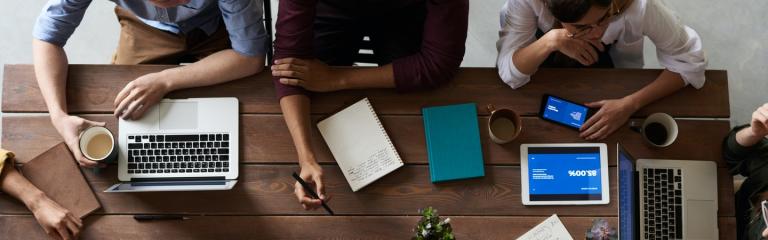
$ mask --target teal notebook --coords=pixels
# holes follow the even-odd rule
[[[433,183],[437,182],[480,177],[484,176],[484,166],[480,138],[476,105],[472,103],[434,107],[422,108],[431,180]]]

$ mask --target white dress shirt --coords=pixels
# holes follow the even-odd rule
[[[700,37],[693,29],[682,24],[678,18],[658,0],[634,0],[634,2],[618,16],[612,19],[602,38],[603,44],[613,44],[609,51],[611,57],[616,68],[642,68],[644,64],[643,57],[643,46],[644,36],[648,36],[655,45],[659,63],[668,70],[680,74],[685,82],[698,89],[702,87],[705,82],[704,72],[707,65]],[[553,26],[556,20],[545,6],[542,0],[508,0],[504,5],[501,11],[501,28],[497,45],[498,54],[497,61],[498,74],[503,81],[514,89],[521,87],[530,81],[530,76],[519,71],[513,62],[513,54],[519,49],[527,46],[537,40],[535,36],[538,28],[547,33]]]

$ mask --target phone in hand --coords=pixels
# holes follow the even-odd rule
[[[552,95],[546,94],[542,97],[539,114],[539,118],[577,130],[597,111],[582,104],[578,104],[572,101]]]

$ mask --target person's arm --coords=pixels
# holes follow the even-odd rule
[[[499,76],[507,85],[514,89],[521,87],[530,81],[530,76],[536,72],[541,64],[546,60],[551,53],[559,51],[585,65],[589,65],[597,61],[597,53],[595,49],[603,50],[603,45],[596,41],[591,42],[579,39],[568,38],[568,32],[564,29],[551,29],[537,40],[535,35],[537,31],[539,18],[536,13],[549,11],[541,1],[524,1],[510,0],[505,3],[500,12],[501,26],[499,33],[499,38],[496,43],[498,54],[496,63]]]
[[[10,160],[4,168],[0,168],[0,191],[20,200],[34,215],[39,224],[50,237],[57,239],[73,239],[77,238],[83,225],[80,219],[74,216],[71,212],[49,198],[41,191],[20,174],[15,168]]]
[[[100,165],[85,158],[78,147],[78,135],[82,129],[92,126],[103,126],[104,123],[94,122],[75,116],[69,116],[66,99],[66,87],[68,62],[63,47],[82,19],[85,12],[91,0],[63,1],[50,0],[45,6],[34,27],[32,44],[33,48],[33,58],[35,74],[40,90],[46,104],[53,125],[65,142],[75,158],[82,167],[95,167]]]
[[[314,210],[320,207],[322,203],[321,201],[326,201],[330,200],[326,194],[323,182],[323,172],[321,167],[316,161],[310,140],[311,138],[310,103],[309,98],[304,95],[299,94],[282,97],[280,103],[286,123],[294,143],[298,155],[299,163],[301,170],[299,176],[308,183],[315,185],[320,200],[310,198],[303,188],[300,183],[296,182],[294,188],[297,199],[305,210]]]
[[[196,87],[213,85],[226,82],[255,74],[263,70],[264,62],[264,56],[252,57],[243,55],[231,49],[217,52],[189,65],[167,69],[162,71],[141,76],[127,84],[118,94],[114,101],[115,110],[113,115],[126,119],[140,119],[147,110],[162,99],[168,93],[176,90]]]
[[[768,149],[768,139],[764,138],[768,135],[768,102],[754,111],[750,120],[750,124],[737,127],[733,129],[723,142],[723,156],[732,174],[740,174],[745,176],[749,176],[751,172],[752,161],[765,159],[768,154],[764,149]],[[763,155],[761,156],[753,157],[755,153]],[[755,152],[762,148],[761,152]]]
[[[704,75],[706,63],[703,53],[701,40],[696,32],[684,25],[666,8],[657,0],[647,0],[644,14],[639,20],[642,27],[642,33],[649,37],[655,44],[660,64],[666,68],[653,83],[632,94],[620,99],[605,100],[586,104],[590,107],[599,107],[598,112],[583,125],[581,137],[590,140],[596,140],[603,139],[623,125],[634,112],[650,103],[675,92],[689,84],[698,89],[702,87],[705,81]]]
[[[314,185],[320,198],[327,201],[329,197],[323,187],[323,176],[322,169],[316,161],[311,143],[310,100],[306,95],[307,91],[302,88],[280,83],[279,78],[273,74],[273,81],[284,117],[298,154],[298,161],[301,168],[300,177],[310,184]],[[275,52],[275,59],[293,58],[312,58],[313,54],[312,46],[313,38],[313,25],[317,0],[284,0],[279,2],[279,9],[276,27]],[[312,200],[299,183],[295,182],[294,193],[298,201],[305,210],[314,210],[321,207],[321,200]]]
[[[221,50],[206,57],[192,64],[142,76],[131,82],[118,94],[114,102],[115,110],[113,115],[126,119],[140,119],[148,108],[161,100],[166,94],[175,90],[219,84],[258,73],[263,70],[267,43],[266,31],[262,22],[262,1],[242,0],[235,1],[219,0],[218,6],[227,29],[232,49]]]
[[[288,85],[301,87],[313,91],[325,92],[349,89],[390,88],[394,87],[403,92],[429,89],[434,88],[452,79],[459,67],[464,55],[467,31],[468,11],[468,0],[434,0],[428,2],[421,48],[417,53],[394,60],[391,64],[370,68],[330,68],[325,64],[317,60],[298,57],[286,58],[277,57],[273,69],[273,76],[280,77],[280,83]],[[451,27],[445,28],[446,23],[450,23]]]
[[[580,130],[580,137],[590,140],[600,140],[604,139],[624,124],[631,116],[634,112],[650,103],[675,92],[685,87],[685,83],[678,74],[665,69],[652,83],[633,93],[620,99],[603,100],[585,104],[591,108],[599,108],[599,110],[589,119],[584,123]]]

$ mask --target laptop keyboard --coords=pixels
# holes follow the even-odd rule
[[[683,239],[682,216],[682,169],[659,169],[645,168],[642,173],[644,180],[643,212],[644,218],[644,239]]]
[[[181,134],[177,135],[167,134],[145,135],[128,135],[128,145],[127,170],[129,174],[178,173],[198,173],[229,172],[229,152],[230,148],[229,134],[221,133],[215,134]]]

